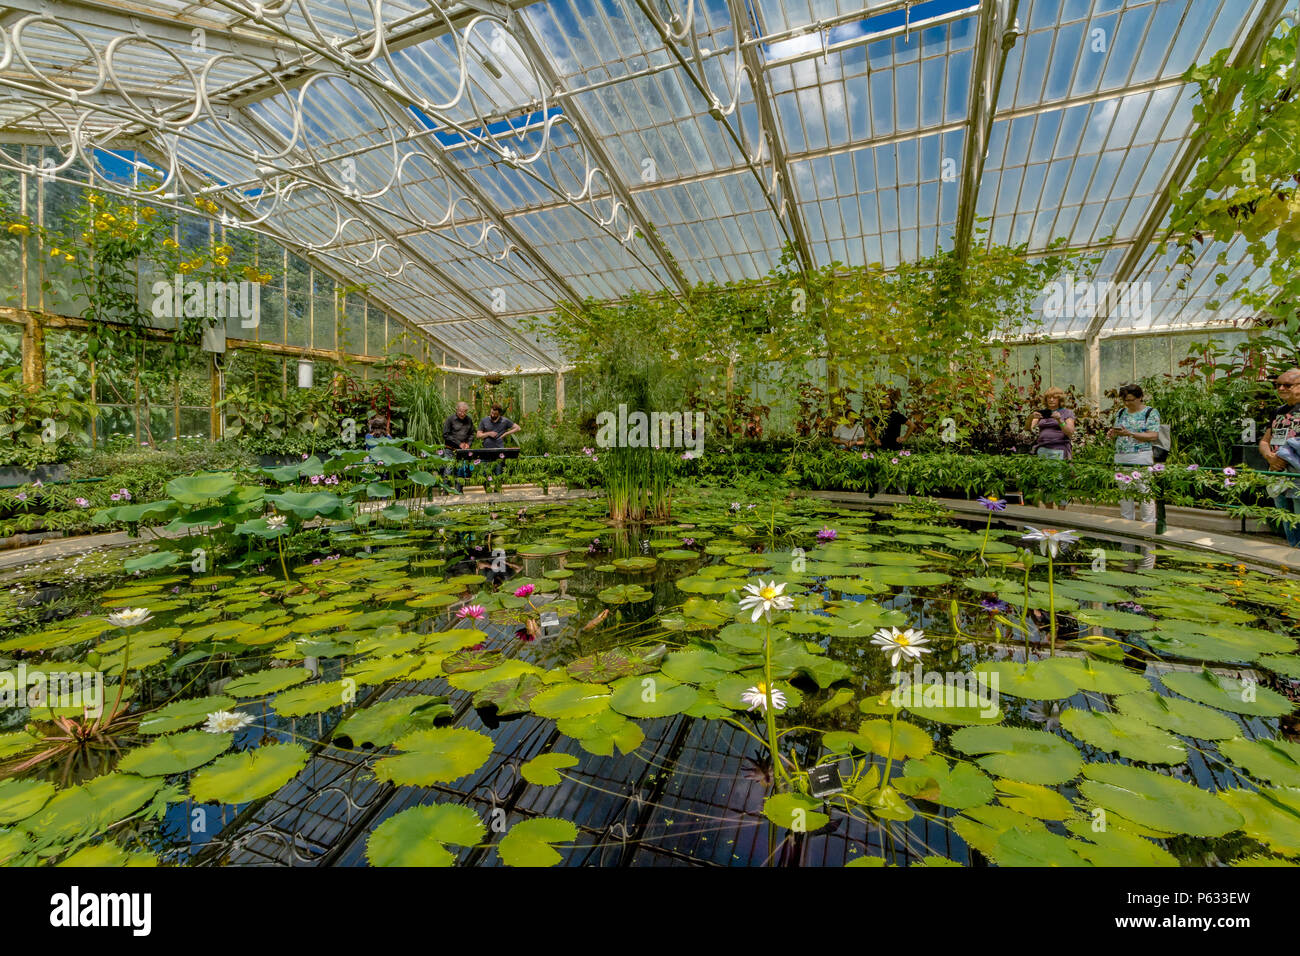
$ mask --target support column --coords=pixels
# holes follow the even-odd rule
[[[24,385],[33,390],[45,385],[45,333],[43,323],[36,312],[28,312],[23,326],[22,343],[22,376]]]
[[[211,397],[210,414],[210,430],[213,441],[223,437],[224,429],[224,416],[220,404],[222,399],[221,380],[221,372],[214,355],[210,357],[210,393]]]
[[[1100,406],[1101,398],[1100,337],[1094,334],[1085,341],[1085,370],[1086,388],[1085,397],[1095,405]]]
[[[559,420],[563,418],[565,405],[565,381],[563,372],[557,372],[555,377],[556,393],[556,419]]]

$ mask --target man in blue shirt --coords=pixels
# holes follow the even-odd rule
[[[505,448],[504,438],[522,430],[520,426],[502,415],[502,406],[495,402],[490,409],[490,415],[482,419],[476,433],[477,437],[483,440],[483,448],[485,453]],[[497,455],[495,473],[500,474],[503,468],[503,458]],[[484,454],[485,459],[495,456]]]

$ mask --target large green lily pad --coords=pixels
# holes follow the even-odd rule
[[[367,842],[366,852],[369,862],[376,866],[428,867],[451,867],[455,861],[454,855],[446,849],[447,845],[463,847],[477,845],[486,830],[482,821],[468,806],[434,803],[409,808],[394,815],[375,828]]]
[[[1047,732],[999,726],[977,726],[962,728],[952,734],[951,743],[954,748],[965,754],[983,754],[976,762],[990,773],[1029,783],[1050,784],[1064,783],[1074,778],[1082,765],[1082,760],[1076,748],[1066,740]]]
[[[1125,765],[1091,763],[1082,768],[1087,779],[1078,785],[1082,795],[1096,805],[1143,826],[1167,833],[1209,837],[1221,836],[1243,825],[1243,816],[1214,795],[1195,786],[1149,770]]]
[[[461,728],[429,728],[412,732],[394,742],[394,748],[403,753],[378,760],[373,769],[375,776],[400,786],[431,786],[438,783],[450,783],[478,770],[488,760],[493,748],[492,739],[479,732]]]
[[[1187,756],[1186,750],[1178,738],[1131,715],[1093,712],[1078,708],[1070,708],[1063,712],[1060,719],[1062,727],[1081,740],[1100,749],[1117,753],[1121,756],[1146,763],[1161,764],[1174,764],[1183,762]]]
[[[178,774],[201,766],[223,753],[233,745],[234,737],[232,733],[215,734],[200,730],[163,736],[146,746],[127,753],[118,764],[119,770],[144,776],[156,776]]]
[[[209,802],[241,804],[272,794],[294,777],[307,764],[308,752],[297,744],[279,743],[267,745],[244,753],[228,754],[197,774],[191,783],[190,795],[196,801],[202,803]]]

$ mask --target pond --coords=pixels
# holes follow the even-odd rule
[[[0,637],[0,666],[13,686],[49,673],[49,696],[0,709],[0,862],[346,865],[1195,865],[1286,860],[1300,851],[1300,749],[1293,741],[1296,582],[1210,554],[1080,536],[1039,542],[1020,524],[956,518],[929,502],[855,510],[807,499],[743,503],[704,493],[675,501],[672,524],[611,527],[602,502],[447,509],[411,527],[330,526],[321,552],[242,570],[83,577],[73,588],[48,576],[28,591],[53,604]],[[100,675],[101,717],[85,717],[86,700],[68,700],[69,675]],[[773,581],[784,584],[768,615],[740,599]],[[773,765],[770,728],[784,757]]]

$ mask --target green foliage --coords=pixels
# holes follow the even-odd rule
[[[1245,241],[1244,256],[1269,271],[1269,282],[1243,284],[1233,295],[1248,308],[1283,321],[1294,318],[1300,301],[1300,198],[1295,177],[1300,165],[1300,100],[1295,95],[1297,80],[1297,46],[1300,24],[1280,24],[1266,41],[1258,57],[1234,67],[1230,48],[1219,51],[1206,63],[1192,67],[1184,77],[1200,89],[1191,116],[1205,144],[1197,166],[1172,203],[1165,243],[1177,243],[1179,265],[1191,267],[1207,240],[1227,244],[1239,237]],[[1217,254],[1218,285],[1228,282],[1229,263],[1226,249]],[[1294,352],[1287,361],[1295,365]]]
[[[19,367],[0,368],[0,465],[18,465],[29,469],[36,464],[68,460],[77,450],[78,442],[87,431],[94,411],[91,406],[76,399],[71,388],[65,384],[31,388],[24,385]]]

